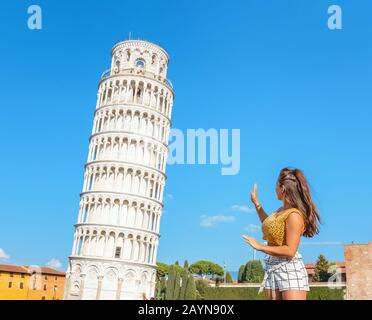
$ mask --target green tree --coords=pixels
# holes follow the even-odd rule
[[[189,265],[189,264],[187,260],[185,260],[184,265],[184,269],[187,269],[188,271]]]
[[[178,264],[174,264],[174,267],[177,272],[181,274],[182,274],[183,270],[183,268]]]
[[[178,300],[180,295],[180,272],[176,270],[175,283],[174,291],[172,300]]]
[[[220,266],[219,265],[209,261],[202,260],[194,263],[189,267],[189,269],[191,273],[200,275],[202,277],[209,275],[214,276],[218,275],[219,276],[223,276],[224,272],[224,269]]]
[[[161,279],[161,290],[160,294],[161,294],[160,298],[161,300],[165,300],[166,290],[166,281],[165,277]]]
[[[208,262],[206,261],[200,261],[193,263],[189,268],[190,272],[196,274],[197,274],[202,277],[202,276],[207,274],[209,269],[208,268]]]
[[[166,287],[166,281],[165,277],[164,277],[159,280],[156,281],[156,287],[155,296],[156,300],[163,300],[165,299]]]
[[[194,280],[192,276],[190,276],[187,282],[185,296],[185,300],[195,300],[197,295],[196,288],[195,280]]]
[[[156,265],[156,271],[157,279],[159,280],[167,275],[169,266],[166,264],[161,262],[157,262]]]
[[[224,278],[219,276],[215,277],[212,279],[215,281],[215,285],[218,286],[222,283],[223,283]]]
[[[179,298],[180,300],[184,300],[185,298],[186,288],[188,279],[189,279],[190,274],[188,270],[188,262],[189,261],[185,260],[183,271],[181,274],[182,275],[181,280],[181,288]]]
[[[166,284],[166,290],[165,299],[168,300],[172,300],[174,296],[175,282],[176,274],[176,270],[174,266],[175,265],[170,265],[169,267],[167,283]]]
[[[166,289],[166,276],[168,275],[168,271],[169,267],[167,264],[161,262],[157,262],[156,271],[156,277],[155,296],[156,300],[163,300],[165,299]]]
[[[333,264],[326,259],[324,255],[320,254],[322,255],[319,255],[315,265],[314,275],[313,280],[316,282],[327,282],[328,280],[332,275],[333,274],[328,272],[329,267]]]
[[[263,267],[261,261],[257,260],[251,260],[246,263],[243,274],[242,279],[242,281],[245,281],[251,283],[255,283],[262,282],[264,277],[265,272]]]
[[[233,280],[231,275],[230,272],[227,272],[226,275],[226,283],[233,283]]]
[[[245,265],[241,265],[238,272],[238,283],[241,283],[243,280],[243,276],[245,268]]]
[[[196,295],[196,299],[201,300],[205,300],[206,291],[209,287],[209,286],[206,280],[200,279],[196,279],[198,280],[195,280],[196,289],[197,291]]]
[[[156,300],[160,300],[161,298],[161,281],[156,281],[155,290],[155,298]]]

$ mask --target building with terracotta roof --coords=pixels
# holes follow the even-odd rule
[[[4,265],[0,265],[0,300],[61,300],[63,296],[65,279],[65,273],[48,267],[28,266]]]
[[[316,263],[305,263],[305,266],[308,274],[309,280],[309,282],[313,282],[313,279],[315,272]],[[341,280],[343,283],[346,282],[346,273],[345,262],[336,262],[334,263],[339,269],[340,274],[341,272]]]

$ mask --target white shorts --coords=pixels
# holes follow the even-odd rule
[[[305,266],[303,262],[301,254],[297,252],[293,258],[272,256],[266,254],[264,258],[265,264],[265,276],[260,289],[260,293],[264,288],[267,289],[284,291],[287,290],[300,290],[309,291],[308,276]]]

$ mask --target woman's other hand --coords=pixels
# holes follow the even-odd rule
[[[256,207],[260,204],[259,203],[257,192],[257,185],[255,182],[253,190],[251,193],[251,200]]]
[[[251,237],[244,235],[243,236],[244,240],[254,249],[260,251],[261,251],[263,245],[255,239]]]

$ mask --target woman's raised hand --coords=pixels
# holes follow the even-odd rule
[[[253,192],[251,192],[251,200],[256,207],[260,204],[259,203],[257,192],[257,184],[255,183],[254,185]]]

